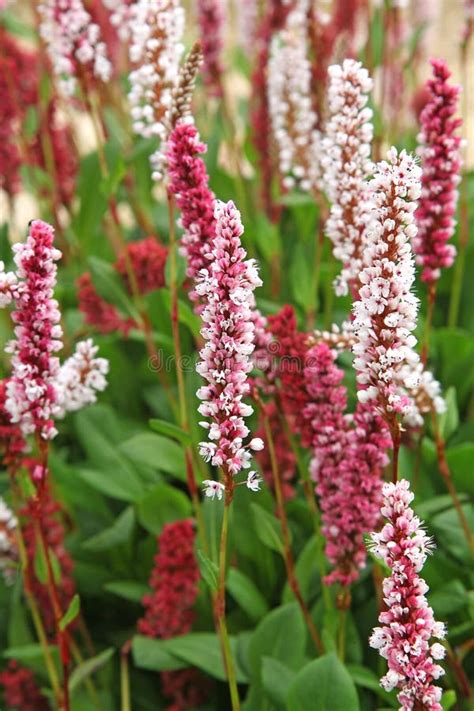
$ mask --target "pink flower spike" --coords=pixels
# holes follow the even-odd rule
[[[389,152],[387,161],[378,163],[370,185],[374,202],[373,218],[367,233],[368,242],[364,255],[365,267],[359,275],[358,299],[353,306],[355,342],[353,349],[355,356],[354,365],[361,388],[357,395],[361,402],[373,402],[390,427],[394,426],[397,413],[408,417],[416,406],[407,393],[413,386],[411,369],[403,379],[401,368],[403,363],[417,363],[418,357],[414,350],[416,339],[413,333],[416,325],[418,301],[412,290],[415,277],[411,241],[416,234],[414,213],[420,192],[421,171],[413,157],[403,151],[399,155],[394,147]]]
[[[18,284],[15,299],[16,308],[12,315],[15,325],[15,340],[9,342],[5,350],[12,355],[12,374],[7,385],[7,397],[5,406],[10,415],[12,423],[18,423],[24,435],[38,433],[45,439],[53,438],[56,433],[53,422],[56,394],[54,384],[59,368],[59,359],[53,354],[62,348],[59,305],[53,297],[57,271],[55,262],[61,258],[61,252],[53,247],[54,231],[50,225],[39,220],[30,222],[30,232],[25,243],[19,243],[12,246],[15,253],[14,261],[17,267]]]
[[[203,78],[205,84],[213,95],[218,97],[222,96],[223,90],[222,82],[223,70],[222,58],[221,56],[224,44],[224,25],[225,15],[224,0],[197,0],[197,12],[203,53],[204,57],[203,72]]]
[[[209,180],[205,165],[200,155],[206,152],[206,145],[201,142],[196,127],[188,123],[178,123],[168,139],[166,157],[169,175],[168,191],[176,196],[176,203],[181,212],[180,223],[184,230],[181,240],[181,252],[187,259],[187,276],[195,280],[201,269],[207,266],[205,254],[209,251],[216,232],[216,222],[214,214],[214,203],[215,197],[208,184]],[[194,301],[199,301],[199,296],[193,289],[189,296]]]
[[[59,78],[61,87],[64,93],[69,95],[74,92],[76,81],[80,73],[86,72],[96,79],[106,82],[110,79],[112,72],[112,67],[107,55],[106,45],[101,39],[99,26],[93,22],[89,13],[85,8],[82,0],[43,0],[38,6],[40,17],[40,34],[46,45],[54,74]]]
[[[227,203],[217,202],[215,210],[216,226],[216,236],[206,255],[208,266],[200,270],[195,291],[203,298],[204,306],[201,316],[203,323],[202,335],[206,342],[200,353],[201,359],[196,368],[207,384],[199,389],[197,395],[202,401],[199,410],[200,414],[212,421],[208,430],[208,442],[201,444],[201,454],[214,466],[221,467],[227,476],[237,475],[242,468],[250,468],[251,451],[244,441],[250,433],[243,419],[252,413],[252,408],[241,400],[249,391],[248,374],[252,368],[251,355],[254,349],[254,326],[252,317],[253,291],[261,282],[254,260],[245,260],[246,252],[241,246],[240,237],[243,231],[239,212],[231,201]]]
[[[434,59],[431,62],[433,69],[433,77],[427,81],[426,88],[430,97],[420,116],[421,128],[418,152],[421,158],[422,168],[422,191],[418,209],[415,215],[418,226],[418,233],[413,242],[418,264],[423,267],[421,277],[424,282],[435,282],[440,278],[441,269],[449,267],[453,264],[456,252],[455,247],[447,243],[454,233],[456,208],[458,197],[457,187],[461,179],[460,172],[462,164],[460,150],[462,139],[456,132],[462,123],[462,119],[456,116],[461,87],[447,83],[451,74],[444,60]]]
[[[383,505],[380,513],[388,520],[381,532],[371,534],[374,553],[390,567],[392,573],[383,582],[384,599],[387,609],[380,614],[379,621],[383,626],[375,628],[370,639],[370,646],[379,650],[379,654],[388,661],[388,672],[381,680],[381,686],[387,691],[399,688],[400,711],[412,711],[421,707],[426,711],[443,711],[440,701],[442,690],[432,683],[444,674],[444,669],[433,661],[442,659],[445,654],[444,646],[437,642],[430,644],[430,638],[444,639],[445,633],[445,624],[434,621],[433,612],[425,597],[428,587],[424,579],[418,575],[433,547],[433,543],[423,529],[423,525],[410,507],[413,497],[408,480],[400,480],[396,484],[386,483],[383,487]]]

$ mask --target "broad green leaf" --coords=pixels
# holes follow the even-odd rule
[[[113,498],[123,501],[132,502],[144,495],[144,488],[137,474],[130,478],[120,470],[116,471],[113,470],[109,471],[81,467],[76,469],[76,474],[85,482],[102,493]]]
[[[395,692],[387,693],[380,685],[380,680],[371,669],[355,664],[347,664],[346,668],[356,685],[373,691],[387,704],[395,708],[399,708],[399,704],[397,701]]]
[[[167,484],[158,484],[146,493],[142,499],[137,502],[136,507],[137,517],[142,526],[155,535],[159,535],[164,524],[185,518],[191,514],[191,503],[187,496],[179,490]]]
[[[202,550],[198,550],[197,553],[199,566],[202,578],[204,579],[211,591],[216,591],[218,587],[219,567],[207,556],[206,556]]]
[[[268,611],[268,605],[265,599],[253,581],[242,572],[235,568],[229,568],[227,575],[226,587],[229,593],[252,620],[257,621],[261,619]]]
[[[131,580],[119,580],[109,582],[104,585],[104,589],[108,592],[112,593],[124,599],[134,602],[140,603],[144,596],[150,590],[147,586],[139,582]]]
[[[462,527],[456,510],[452,508],[433,517],[431,522],[435,532],[435,539],[438,545],[450,551],[450,553],[460,560],[471,560],[471,552]],[[461,506],[471,532],[474,530],[474,511],[472,503]]]
[[[185,446],[191,445],[192,441],[190,435],[178,426],[165,420],[155,419],[150,419],[149,424],[150,428],[159,434],[175,439]]]
[[[446,455],[453,479],[457,490],[465,492],[474,496],[474,443],[464,443],[447,450]]]
[[[334,652],[330,653],[311,662],[298,672],[289,689],[287,711],[340,711],[359,711],[359,702],[355,686],[349,673]]]
[[[150,432],[144,432],[135,435],[122,443],[119,447],[120,451],[129,459],[133,462],[166,472],[180,479],[185,479],[186,474],[184,454],[181,447],[175,442],[169,439]]]
[[[168,671],[180,669],[187,667],[186,663],[179,659],[166,649],[166,640],[153,639],[145,636],[135,635],[132,641],[132,651],[134,662],[137,667],[153,671]]]
[[[440,432],[444,440],[447,441],[456,430],[459,424],[459,416],[456,395],[456,391],[454,387],[449,387],[445,395],[446,411],[439,416],[439,424]]]
[[[442,619],[447,616],[456,612],[468,603],[468,598],[467,591],[463,584],[460,580],[455,579],[449,581],[444,585],[431,592],[429,598],[430,604],[433,608],[436,614],[436,619]]]
[[[273,550],[283,554],[283,543],[281,537],[281,529],[280,524],[276,517],[267,512],[263,507],[256,503],[251,503],[251,507],[255,522],[257,534],[262,542],[267,546]]]
[[[112,526],[101,531],[94,536],[88,539],[83,543],[83,547],[87,550],[95,552],[106,550],[129,541],[134,528],[135,518],[133,507],[129,506],[120,514]]]
[[[131,300],[131,298],[127,293],[122,279],[119,274],[110,263],[95,256],[89,256],[88,262],[94,286],[100,296],[108,302],[116,306],[136,320],[140,319],[139,315]]]
[[[293,669],[297,670],[303,661],[306,642],[306,630],[300,609],[296,603],[292,603],[273,610],[261,620],[254,633],[250,642],[248,651],[250,672],[253,679],[258,679],[260,675],[262,660],[265,655],[278,660]]]
[[[190,666],[195,666],[213,677],[223,681],[227,678],[223,663],[220,643],[216,634],[204,632],[196,632],[181,636],[164,641],[165,649],[186,663]],[[236,675],[238,683],[247,683],[247,677],[236,661]],[[234,658],[236,660],[237,642],[235,638],[230,637],[230,643]]]
[[[285,708],[289,688],[295,677],[295,672],[287,666],[279,661],[271,657],[263,657],[262,662],[262,684],[266,693],[273,702]]]
[[[72,694],[77,687],[89,677],[107,664],[116,651],[112,648],[108,648],[97,655],[83,662],[72,671],[69,681],[69,689]]]
[[[457,696],[455,690],[449,690],[444,692],[442,696],[441,703],[443,711],[449,711],[455,704],[457,700]]]
[[[59,622],[59,627],[63,632],[76,618],[80,612],[80,598],[78,594],[75,594],[72,599],[67,610]]]

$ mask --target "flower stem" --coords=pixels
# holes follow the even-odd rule
[[[129,674],[129,662],[130,642],[128,641],[123,646],[120,652],[120,672],[121,694],[121,711],[131,711],[130,679]]]
[[[218,623],[218,627],[227,675],[232,707],[232,711],[240,711],[240,701],[238,692],[234,661],[227,628],[225,609],[226,560],[229,522],[229,511],[233,496],[233,492],[231,475],[225,473],[226,485],[226,490],[220,540],[219,557],[219,574],[217,594],[214,599],[215,613]]]
[[[277,503],[277,509],[280,521],[283,541],[283,553],[288,580],[290,586],[299,605],[315,647],[318,652],[322,654],[324,650],[321,639],[307,606],[303,598],[296,574],[293,556],[291,549],[289,526],[284,505],[280,474],[276,456],[274,444],[268,417],[263,407],[262,408],[263,419],[267,443],[269,450]]]
[[[399,453],[401,441],[401,430],[399,422],[394,418],[389,427],[392,439],[392,482],[397,484],[398,478]]]

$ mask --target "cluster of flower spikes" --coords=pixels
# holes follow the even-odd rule
[[[17,192],[20,186],[20,177],[19,170],[22,160],[15,136],[24,117],[28,107],[35,104],[37,96],[37,79],[32,67],[35,61],[35,54],[21,46],[13,36],[0,24],[0,42],[2,49],[0,56],[0,187],[11,196]]]
[[[4,466],[13,470],[19,465],[23,456],[27,449],[27,444],[19,425],[11,422],[10,415],[6,408],[7,389],[8,379],[4,379],[0,381],[0,456]]]
[[[199,570],[194,551],[195,532],[192,520],[184,520],[165,525],[157,540],[158,549],[150,579],[150,586],[153,591],[142,599],[146,614],[138,621],[138,631],[142,634],[154,638],[166,639],[188,633],[191,629],[194,618],[193,607],[198,594]],[[164,694],[172,699],[180,711],[197,706],[205,700],[206,690],[203,677],[194,669],[185,669],[173,672],[163,672],[161,676]]]
[[[38,6],[40,17],[40,34],[45,43],[54,74],[59,80],[59,84],[63,92],[67,95],[72,95],[75,89],[77,80],[83,78],[86,82],[97,79],[106,82],[110,79],[112,72],[112,66],[107,56],[105,43],[101,39],[99,26],[93,22],[91,16],[84,6],[82,0],[43,0]]]
[[[427,83],[429,98],[420,116],[421,130],[418,138],[422,169],[422,190],[418,208],[415,215],[419,231],[413,242],[417,263],[423,267],[421,277],[423,281],[434,282],[439,279],[442,269],[452,265],[456,252],[454,246],[447,243],[454,233],[455,223],[454,218],[458,196],[457,187],[460,181],[461,155],[460,156],[461,138],[456,132],[463,120],[457,116],[460,87],[449,84],[448,80],[451,74],[444,60],[432,60],[433,76]]]
[[[14,325],[15,338],[7,344],[5,350],[12,355],[11,361],[12,369],[11,376],[2,383],[0,403],[5,426],[3,430],[3,447],[7,456],[7,465],[12,467],[19,463],[19,454],[25,449],[20,437],[36,434],[47,441],[57,434],[53,419],[95,401],[97,392],[104,389],[108,364],[104,359],[95,358],[96,350],[90,341],[77,343],[75,354],[61,365],[55,353],[62,348],[59,307],[54,297],[57,269],[55,262],[62,256],[54,246],[54,230],[49,224],[34,219],[30,224],[29,234],[25,243],[18,243],[13,246],[16,272],[3,272],[4,265],[0,262],[0,307],[6,307],[13,301],[16,306],[11,316]]]
[[[76,344],[75,352],[61,364],[54,385],[56,392],[55,416],[59,418],[64,417],[67,412],[74,412],[89,404],[95,403],[97,398],[96,393],[104,390],[107,386],[106,376],[109,370],[109,364],[106,359],[97,357],[98,347],[93,344],[92,339],[87,339]]]
[[[216,222],[214,214],[215,197],[209,186],[209,179],[204,162],[200,156],[206,152],[206,146],[200,140],[197,128],[191,123],[179,121],[168,139],[166,156],[169,180],[168,191],[175,196],[177,205],[181,212],[180,225],[184,231],[180,243],[181,252],[187,261],[186,275],[193,283],[202,269],[207,265],[206,255],[216,235]],[[189,295],[194,302],[198,302],[200,297],[196,290],[192,288]]]
[[[197,391],[197,395],[202,401],[199,407],[200,414],[212,420],[199,423],[208,431],[208,441],[200,444],[200,454],[214,466],[222,468],[227,477],[236,475],[244,468],[250,468],[251,450],[259,451],[264,443],[258,438],[252,439],[247,445],[243,443],[249,432],[244,419],[254,411],[251,406],[243,402],[243,398],[249,391],[248,374],[252,368],[251,355],[254,349],[253,292],[261,283],[254,259],[246,260],[246,251],[242,248],[240,238],[243,232],[240,215],[232,201],[227,203],[217,202],[215,207],[216,235],[206,256],[208,265],[200,271],[196,285],[196,291],[203,299],[204,307],[200,316],[204,325],[201,332],[206,344],[200,351],[201,360],[195,369],[208,383]],[[254,472],[250,472],[247,483],[252,489],[255,482]]]
[[[60,202],[69,204],[73,195],[77,170],[77,161],[69,128],[59,122],[56,99],[51,99],[41,116],[39,124],[31,140],[23,139],[23,156],[18,145],[18,136],[29,108],[37,106],[39,85],[38,64],[38,53],[25,48],[0,25],[0,43],[2,47],[0,62],[0,185],[11,197],[19,190],[21,183],[19,168],[22,162],[38,166],[44,170],[48,169],[44,146],[45,141],[49,141],[55,178],[54,190]]]
[[[380,533],[372,533],[373,551],[390,569],[390,575],[384,580],[383,591],[386,608],[379,616],[380,627],[375,628],[369,642],[388,663],[388,672],[381,680],[382,687],[387,691],[397,688],[401,711],[410,711],[421,708],[431,711],[441,711],[441,689],[432,683],[445,673],[441,666],[434,662],[445,658],[445,648],[438,642],[430,643],[430,638],[443,639],[445,635],[445,625],[434,620],[433,612],[426,599],[427,584],[419,574],[433,545],[410,506],[414,496],[410,490],[408,481],[400,480],[396,484],[386,483],[383,488],[383,505],[380,512],[387,521]]]
[[[297,182],[304,191],[314,191],[320,184],[320,168],[321,136],[317,126],[318,120],[312,106],[311,87],[311,68],[307,53],[307,24],[308,0],[299,0],[287,17],[285,27],[273,37],[268,68],[268,103],[273,135],[278,146],[279,156],[279,169],[285,186],[291,188]]]
[[[86,323],[94,327],[101,333],[121,332],[125,337],[136,324],[132,317],[124,318],[119,312],[114,305],[110,304],[97,293],[90,274],[86,272],[77,279],[79,309],[83,313]],[[139,241],[128,243],[126,247],[129,260],[133,269],[139,290],[144,295],[165,285],[165,267],[168,249],[151,236]],[[122,254],[113,266],[121,276],[127,289],[131,292],[125,258]]]
[[[219,97],[222,96],[223,90],[222,81],[223,71],[222,54],[224,43],[224,31],[225,11],[224,0],[198,0],[197,5],[197,13],[204,59],[203,70],[203,79],[206,86],[212,95]]]
[[[359,402],[373,402],[392,429],[397,414],[410,417],[417,408],[408,391],[417,385],[418,375],[416,368],[419,358],[413,350],[417,340],[412,333],[416,324],[418,300],[412,292],[414,277],[414,262],[410,242],[416,234],[414,213],[421,188],[420,183],[421,170],[413,158],[404,151],[399,154],[393,147],[388,154],[388,161],[378,162],[370,186],[374,203],[373,219],[367,232],[368,243],[364,255],[364,267],[359,276],[360,289],[353,308],[356,342],[353,347],[358,383],[362,386],[358,392]],[[411,366],[402,371],[401,365]]]
[[[255,68],[252,74],[251,82],[252,86],[252,106],[250,119],[252,126],[252,137],[257,153],[261,175],[262,197],[266,213],[274,221],[278,221],[280,211],[272,197],[272,185],[274,174],[274,169],[271,146],[271,122],[268,98],[268,66],[272,39],[275,33],[283,28],[287,17],[292,8],[293,2],[289,3],[285,0],[275,0],[269,3],[263,14],[255,36]]]
[[[367,105],[369,93],[372,89],[373,83],[366,69],[362,67],[361,63],[347,58],[342,64],[329,67],[328,107],[330,115],[326,125],[321,162],[324,173],[324,185],[331,204],[330,214],[326,223],[326,233],[333,243],[333,255],[342,262],[343,268],[335,283],[336,294],[345,295],[356,282],[361,268],[366,241],[365,236],[373,207],[367,178],[374,171],[370,157],[373,128],[371,121],[372,111]]]
[[[295,478],[297,469],[296,456],[293,451],[282,421],[282,415],[279,411],[275,402],[271,400],[263,405],[271,432],[281,480],[282,493],[284,500],[289,501],[296,495],[295,482]],[[274,481],[272,465],[270,454],[267,447],[256,453],[256,458],[262,473],[265,481],[272,491],[274,489]],[[255,435],[265,441],[265,429],[262,423],[259,427]]]
[[[365,566],[366,554],[363,536],[372,529],[379,518],[380,498],[383,468],[387,462],[387,450],[390,440],[383,422],[371,405],[359,404],[353,417],[346,415],[346,391],[342,383],[343,371],[335,365],[336,352],[324,341],[314,342],[314,336],[298,332],[294,310],[286,305],[277,315],[269,317],[269,326],[278,348],[275,354],[279,359],[272,378],[279,380],[278,397],[286,417],[295,434],[299,435],[303,446],[312,449],[311,475],[315,482],[322,512],[323,532],[327,540],[326,553],[334,569],[325,579],[326,584],[337,582],[347,586],[358,578],[359,570]]]
[[[336,354],[325,343],[318,343],[309,350],[304,375],[305,385],[311,400],[303,412],[313,432],[312,439],[313,458],[311,462],[311,476],[315,481],[322,514],[322,531],[326,539],[326,555],[334,568],[324,581],[327,585],[337,582],[347,587],[359,577],[359,571],[366,565],[366,550],[363,536],[376,526],[380,517],[381,492],[383,467],[388,463],[387,452],[391,440],[381,418],[376,415],[373,406],[359,403],[353,417],[345,414],[346,404],[346,388],[342,385],[343,371],[335,365]]]
[[[13,512],[0,496],[0,572],[7,586],[14,581],[14,576],[15,572],[18,568],[18,563],[17,526],[17,519]]]
[[[14,278],[16,282],[12,288],[11,298],[15,303],[12,319],[15,325],[15,339],[8,343],[5,350],[11,354],[12,372],[6,386],[7,394],[5,405],[13,424],[18,423],[24,435],[37,433],[46,440],[56,435],[53,419],[55,398],[54,381],[59,369],[59,360],[55,353],[62,348],[59,305],[53,296],[57,270],[55,262],[61,257],[61,253],[53,246],[54,232],[51,226],[39,220],[30,222],[30,230],[26,242],[13,245],[14,259],[17,269]]]
[[[54,496],[47,480],[42,483],[42,492],[40,497],[35,496],[28,499],[26,503],[19,512],[29,566],[30,573],[29,582],[32,593],[37,603],[48,634],[54,636],[56,629],[55,615],[47,585],[43,584],[36,575],[34,564],[41,541],[38,538],[38,528],[34,521],[40,521],[47,545],[58,564],[60,575],[60,582],[57,587],[61,608],[66,611],[76,591],[75,582],[73,576],[74,563],[65,546],[65,528],[63,522],[61,506]],[[24,464],[28,467],[33,480],[35,476],[35,470],[38,464],[35,460],[24,460]]]
[[[42,693],[36,681],[32,671],[19,665],[17,661],[11,660],[8,664],[7,668],[0,672],[0,686],[3,687],[3,696],[5,704],[10,709],[14,709],[20,711],[51,711],[51,706],[48,700]]]
[[[110,23],[116,30],[120,39],[125,42],[131,37],[131,25],[134,15],[134,11],[133,7],[135,0],[102,0],[103,4],[110,12]]]
[[[278,314],[268,316],[268,329],[273,336],[272,351],[272,369],[268,374],[269,379],[273,381],[278,379],[277,396],[284,414],[292,430],[301,437],[302,445],[307,448],[311,445],[312,431],[307,419],[302,412],[310,400],[303,377],[308,349],[307,342],[307,334],[298,331],[295,311],[291,305],[284,305]]]
[[[130,59],[135,68],[130,74],[130,86],[129,98],[134,132],[145,138],[155,137],[162,141],[166,140],[168,128],[168,116],[173,100],[173,91],[178,81],[180,60],[184,50],[182,39],[184,28],[184,11],[178,0],[138,0],[133,7],[133,17],[131,25]],[[161,155],[158,149],[149,159],[153,169],[156,162],[161,165]],[[163,174],[158,169],[153,171],[153,179],[160,180]]]

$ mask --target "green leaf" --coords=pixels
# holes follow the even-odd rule
[[[200,571],[202,577],[212,591],[217,591],[218,585],[219,567],[207,556],[206,556],[202,550],[198,550],[197,553]]]
[[[458,490],[474,495],[474,478],[473,474],[474,452],[474,444],[470,443],[464,443],[447,450],[446,455],[448,464],[450,468],[455,485]]]
[[[88,262],[94,287],[99,295],[108,302],[118,307],[128,314],[136,320],[141,320],[131,300],[131,298],[127,293],[122,278],[110,263],[95,256],[89,256]]]
[[[234,598],[239,605],[253,621],[259,621],[268,611],[268,605],[265,599],[253,581],[242,572],[235,568],[230,568],[227,575],[226,587],[231,596]]]
[[[262,662],[262,682],[265,692],[272,701],[277,704],[285,707],[289,688],[295,677],[295,672],[287,666],[274,658],[268,657],[263,657]]]
[[[39,581],[45,586],[48,582],[48,567],[43,546],[40,542],[36,547],[34,562],[34,566],[35,574]],[[55,553],[49,546],[47,552],[52,571],[54,582],[59,583],[61,579],[61,569]]]
[[[75,594],[72,599],[69,605],[67,610],[59,622],[59,628],[63,631],[73,622],[80,612],[80,598],[78,594]]]
[[[372,670],[357,664],[347,664],[346,668],[356,685],[370,690],[374,692],[387,704],[395,708],[399,708],[399,704],[397,701],[395,692],[387,693],[380,685],[379,679]]]
[[[142,526],[155,535],[159,535],[164,524],[188,517],[191,513],[191,502],[183,492],[166,484],[158,484],[148,491],[144,497],[138,501],[136,507],[137,517]]]
[[[112,581],[105,584],[104,589],[108,592],[112,593],[122,598],[132,602],[140,603],[149,590],[147,586],[139,582],[131,580],[120,580],[118,581]]]
[[[69,689],[72,694],[82,682],[107,664],[107,662],[111,659],[115,652],[114,648],[108,648],[103,651],[94,657],[83,662],[72,671],[69,681]]]
[[[135,665],[140,668],[155,671],[170,671],[185,668],[187,664],[169,652],[165,647],[166,641],[151,638],[139,635],[134,635],[132,642],[132,652]]]
[[[133,462],[166,472],[180,479],[184,479],[186,475],[185,461],[182,449],[177,443],[165,438],[150,432],[144,432],[135,435],[121,444],[119,448],[124,455]]]
[[[293,251],[293,259],[290,268],[290,281],[294,298],[297,304],[303,308],[306,313],[311,312],[316,307],[317,295],[314,288],[314,279],[313,274],[314,266],[309,258],[304,245],[300,242],[295,245]]]
[[[298,672],[289,689],[287,711],[340,711],[359,711],[359,702],[355,686],[349,673],[333,652],[311,662]]]
[[[443,711],[449,711],[453,707],[457,700],[457,696],[455,690],[449,690],[444,692],[442,696],[441,703]]]
[[[118,154],[113,169],[109,172],[108,176],[102,179],[99,187],[102,194],[107,198],[114,195],[116,193],[119,186],[126,174],[126,166],[125,161],[122,155]]]
[[[162,641],[166,650],[191,666],[195,666],[210,675],[224,682],[227,678],[222,659],[222,654],[220,642],[216,634],[204,632],[197,632]],[[235,638],[230,637],[230,643],[234,658],[236,661],[236,675],[238,683],[247,683],[247,677],[239,665],[236,652],[237,650],[237,642]]]
[[[129,506],[120,514],[112,526],[101,531],[94,536],[84,541],[83,546],[86,550],[95,552],[107,550],[113,547],[127,542],[130,538],[134,529],[135,517],[133,507]]]
[[[468,603],[467,591],[460,580],[456,579],[450,581],[430,593],[430,603],[439,619],[443,618],[458,611]]]
[[[439,426],[441,434],[444,440],[447,441],[456,430],[459,424],[459,416],[456,395],[456,391],[454,387],[449,387],[445,395],[446,411],[439,416]]]
[[[255,522],[257,534],[264,545],[277,552],[283,555],[284,548],[281,536],[281,527],[276,517],[267,512],[263,507],[256,503],[252,503],[251,507]]]
[[[249,658],[249,667],[252,678],[258,679],[260,675],[262,660],[264,656],[268,656],[288,665],[292,669],[298,669],[303,661],[306,642],[306,628],[299,607],[295,602],[273,610],[261,620],[252,636],[249,646],[248,654]]]
[[[200,337],[201,321],[194,313],[188,304],[178,299],[178,318],[181,323],[189,328],[190,332],[196,337]],[[166,308],[171,312],[171,299],[169,290],[164,288],[159,290]]]
[[[149,424],[150,428],[159,434],[165,435],[167,437],[172,438],[180,442],[182,445],[187,446],[191,445],[192,441],[190,435],[178,426],[165,420],[155,419],[150,419]]]
[[[439,546],[448,549],[452,555],[461,560],[471,560],[471,552],[462,527],[456,510],[453,508],[437,515],[432,519],[432,525],[435,531],[435,539]],[[474,525],[474,511],[472,505],[463,505],[462,509],[472,532]]]
[[[122,476],[121,470],[113,471],[113,474],[109,471],[87,468],[79,468],[74,471],[78,477],[95,489],[106,495],[119,500],[128,502],[132,502],[143,495],[143,486],[137,475],[130,479],[126,475]]]

